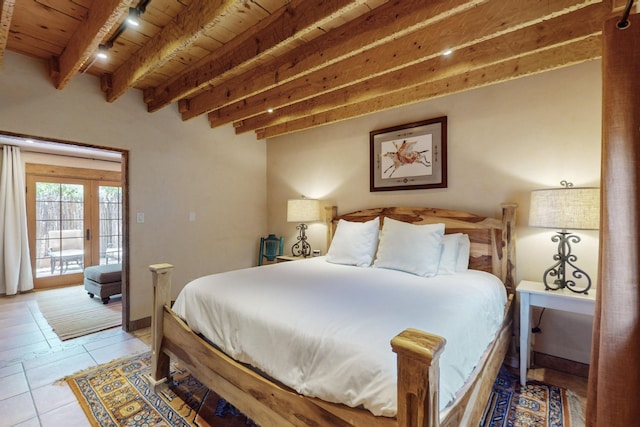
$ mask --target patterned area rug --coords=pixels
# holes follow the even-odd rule
[[[185,427],[189,426],[206,427],[246,427],[255,425],[230,404],[208,389],[184,370],[173,364],[172,369],[173,381],[168,388],[158,394],[152,391],[143,375],[150,371],[151,363],[150,352],[140,354],[85,370],[66,379],[92,425],[96,427],[165,427],[172,426]]]
[[[150,352],[138,355],[95,367],[74,375],[66,379],[93,426],[100,427],[147,427],[186,426],[209,427],[246,427],[255,425],[231,405],[178,366],[172,366],[173,382],[160,394],[153,393],[143,375],[150,371]],[[480,427],[579,427],[584,425],[580,420],[581,409],[577,397],[567,390],[541,383],[531,382],[522,390],[517,377],[505,369],[501,369]],[[573,402],[579,405],[572,410]]]
[[[528,381],[525,387],[521,387],[518,376],[511,373],[503,365],[495,382],[483,419],[480,424],[481,427],[584,427],[584,418],[582,406],[577,395],[569,390],[559,387],[534,381]]]

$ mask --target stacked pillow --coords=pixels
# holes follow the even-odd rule
[[[326,260],[333,263],[359,266],[364,267],[371,265],[376,249],[378,243],[379,225],[379,216],[372,220],[365,222],[351,222],[340,219],[337,226],[336,231],[326,256]]]
[[[443,236],[443,250],[439,265],[438,274],[450,274],[467,270],[468,268],[470,252],[470,242],[468,234],[458,233],[448,234]]]
[[[442,251],[442,242],[445,226],[440,224],[416,225],[395,220],[389,218],[385,218],[381,234],[375,261],[373,266],[403,271],[421,276],[430,277],[436,275]]]
[[[335,235],[326,256],[327,262],[365,267],[370,266],[398,270],[425,277],[430,277],[439,274],[450,274],[467,270],[469,261],[470,243],[468,235],[460,233],[444,235],[444,224],[434,224],[418,225],[395,220],[387,217],[379,233],[379,217],[367,222],[352,222],[339,220]]]

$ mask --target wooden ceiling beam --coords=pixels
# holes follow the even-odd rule
[[[602,33],[602,24],[610,14],[610,9],[599,3],[578,10],[570,14],[561,15],[539,24],[529,26],[455,51],[449,56],[441,56],[364,81],[348,87],[286,106],[271,113],[265,113],[234,123],[236,134],[272,126],[334,109],[340,106],[364,102],[382,95],[448,78],[496,63],[531,54],[537,51]]]
[[[258,139],[269,138],[344,120],[358,117],[393,108],[489,85],[510,80],[517,78],[584,62],[599,57],[601,50],[601,35],[596,35],[577,40],[571,43],[561,45],[529,55],[494,64],[452,77],[430,82],[420,86],[408,88],[391,94],[385,94],[361,103],[352,104],[259,130],[255,133]]]
[[[9,34],[9,30],[11,23],[13,15],[14,10],[15,0],[0,0],[0,69],[2,66],[5,52],[8,40]]]
[[[318,70],[308,75],[211,112],[208,116],[211,126],[214,127],[263,113],[269,108],[278,108],[340,88],[404,67],[432,58],[450,48],[460,48],[538,22],[569,12],[575,7],[585,3],[579,0],[556,0],[552,2],[528,1],[523,4],[522,0],[492,0],[460,13],[454,17],[434,24],[394,40],[393,44],[381,45],[339,62],[332,67]]]
[[[253,64],[258,60],[270,54],[276,48],[293,39],[302,37],[322,26],[329,20],[361,5],[368,0],[294,0],[254,26],[210,55],[197,66],[184,72],[152,90],[147,96],[148,111],[153,112],[225,78],[230,71],[235,73]]]
[[[487,0],[437,0],[433,1],[415,0],[395,0],[379,6],[372,11],[357,18],[267,63],[228,80],[207,91],[181,102],[181,111],[183,120],[188,120],[260,92],[303,76],[315,70],[329,66],[372,47],[388,42],[417,28],[422,28],[461,11],[475,6]]]
[[[127,14],[132,0],[104,0],[93,2],[87,13],[87,17],[81,22],[60,56],[51,59],[49,72],[54,81],[56,89],[63,89],[71,79],[94,55],[101,41],[105,39],[109,32],[121,22],[123,17]]]
[[[107,102],[113,102],[139,81],[165,64],[180,53],[184,49],[189,46],[216,24],[219,16],[228,13],[238,0],[193,0],[186,8],[167,24],[150,40],[135,53],[113,73],[111,80],[112,84],[106,95]]]

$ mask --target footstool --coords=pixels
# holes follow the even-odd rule
[[[110,264],[104,265],[91,266],[84,269],[84,287],[91,299],[96,295],[100,297],[104,305],[108,303],[111,295],[121,294],[122,281],[121,280],[121,264]]]

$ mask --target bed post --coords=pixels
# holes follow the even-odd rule
[[[397,427],[439,427],[439,358],[445,344],[445,339],[439,336],[411,328],[404,331],[392,339],[391,343],[393,351],[397,354],[398,373],[397,386],[398,390],[397,403]]]
[[[501,262],[501,278],[509,294],[515,294],[515,287],[516,273],[515,269],[516,261],[516,212],[517,204],[513,203],[502,203],[502,235],[501,237],[503,246],[500,258]]]
[[[164,307],[170,305],[171,281],[171,276],[173,268],[172,264],[153,264],[149,268],[152,273],[153,287],[153,304],[152,323],[151,327],[152,337],[151,349],[152,363],[151,372],[146,378],[154,390],[166,381],[169,375],[170,361],[169,356],[162,352],[163,327]]]
[[[335,230],[333,223],[333,219],[337,216],[337,206],[325,206],[325,216],[324,220],[327,227],[327,236],[326,249],[325,254],[329,250],[333,237]]]

